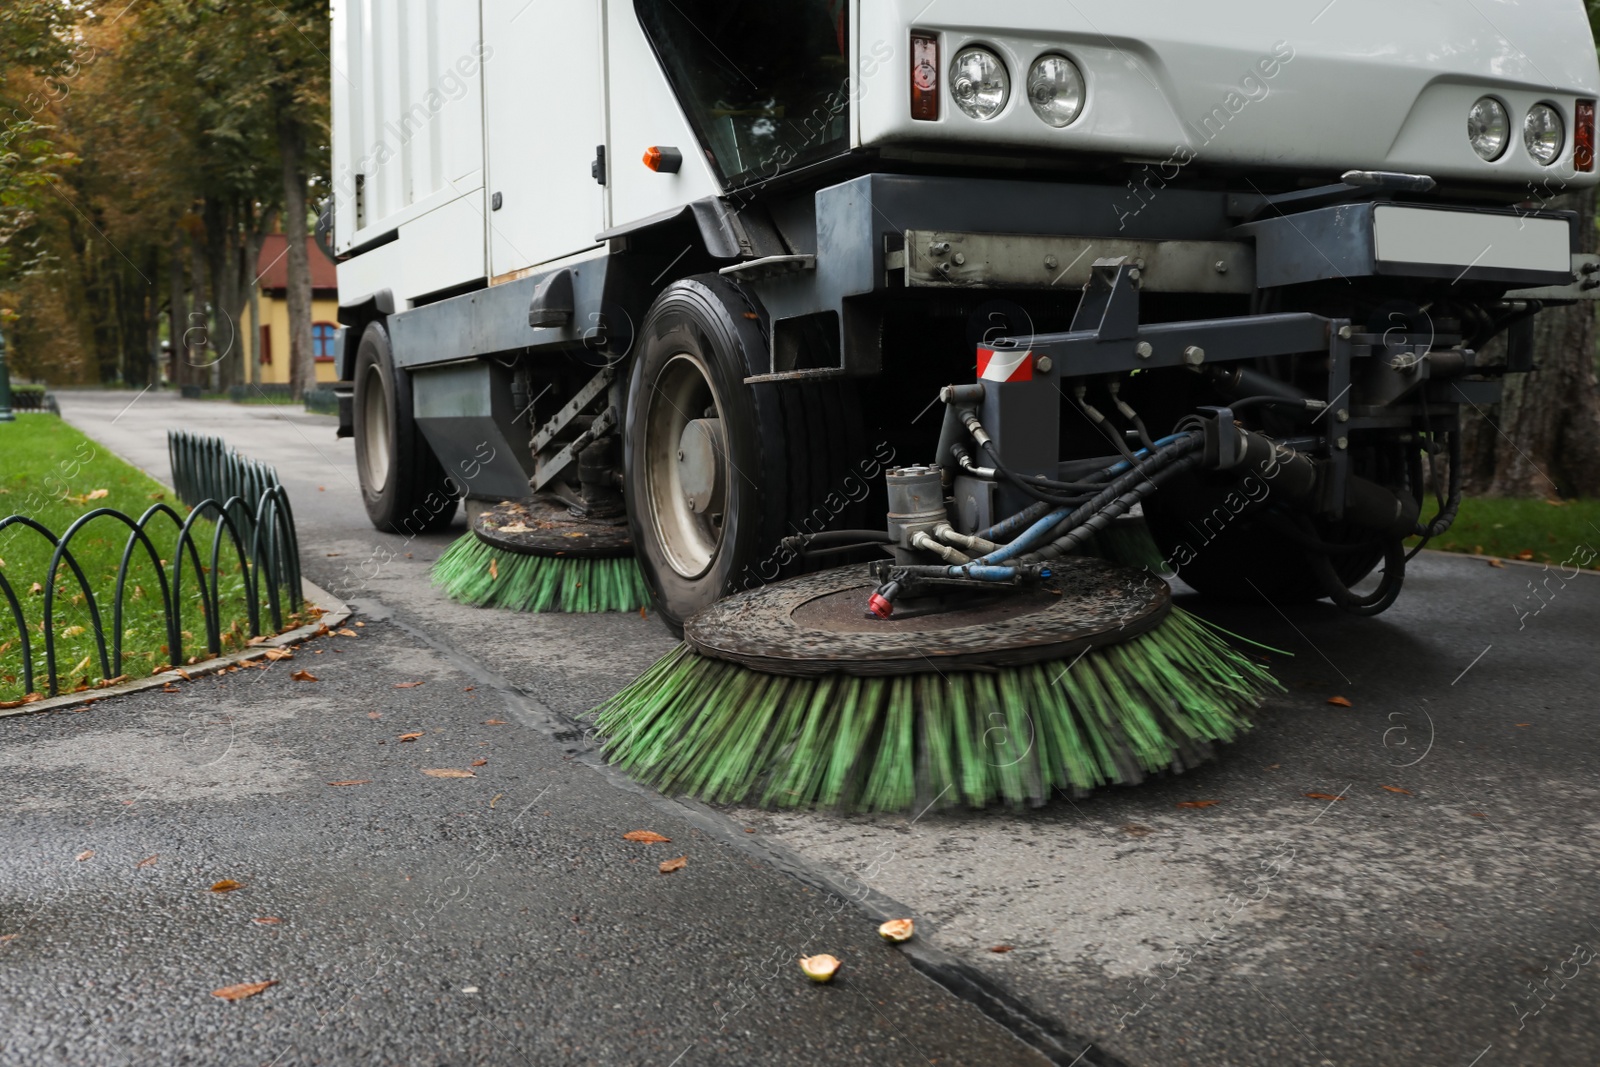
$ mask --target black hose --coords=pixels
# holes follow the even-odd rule
[[[1097,526],[1104,526],[1158,487],[1160,483],[1199,464],[1204,457],[1195,453],[1203,444],[1203,438],[1197,434],[1162,449],[1139,466],[1121,475],[1092,500],[1080,507],[1055,527],[1066,531],[1045,546],[1026,555],[1025,559],[1048,559],[1067,554],[1093,531],[1082,532],[1097,515],[1107,511],[1106,520]]]
[[[1341,609],[1352,614],[1368,617],[1380,614],[1394,603],[1403,586],[1406,557],[1402,541],[1397,539],[1384,544],[1384,570],[1378,586],[1372,593],[1362,596],[1346,586],[1335,570],[1330,556],[1320,552],[1308,553],[1311,568],[1325,594]]]
[[[1429,524],[1424,525],[1419,522],[1415,528],[1416,535],[1429,539],[1439,536],[1448,531],[1457,516],[1462,499],[1462,434],[1459,426],[1449,431],[1449,464],[1450,468],[1447,499],[1440,500],[1440,511]],[[1434,483],[1437,488],[1437,474],[1435,469]]]

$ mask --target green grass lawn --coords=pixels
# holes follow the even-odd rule
[[[186,517],[187,511],[167,489],[52,415],[21,414],[14,423],[0,424],[0,517],[25,514],[61,538],[75,520],[99,508],[114,508],[137,520],[153,504],[165,503]],[[124,589],[121,676],[144,677],[169,664],[194,662],[207,655],[205,611],[191,561],[185,556],[181,609],[182,646],[174,655],[167,645],[160,577],[144,548],[136,548]],[[47,692],[43,589],[54,547],[34,530],[15,525],[0,531],[0,570],[21,604],[29,632],[34,692]],[[56,576],[53,626],[60,691],[79,691],[109,680],[100,660],[89,598],[64,562]],[[69,544],[99,609],[108,657],[113,655],[113,601],[117,574],[131,530],[110,515],[91,519]],[[248,637],[246,601],[238,557],[225,536],[217,568],[223,573],[219,614],[223,650],[240,648]],[[0,593],[0,706],[25,698],[21,635],[4,595]],[[169,580],[178,523],[159,517],[146,528]],[[197,523],[193,530],[202,565],[209,571],[213,523]],[[272,623],[263,603],[261,625],[269,630]],[[286,626],[298,625],[300,620],[285,617]],[[114,659],[109,674],[120,674]]]
[[[1479,554],[1506,559],[1522,559],[1551,565],[1600,569],[1600,500],[1567,500],[1557,504],[1535,499],[1475,498],[1464,500],[1454,525],[1447,533],[1431,542],[1429,547],[1458,552]],[[1424,522],[1434,510],[1430,504]]]

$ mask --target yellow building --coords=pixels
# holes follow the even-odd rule
[[[265,236],[257,266],[260,323],[257,329],[248,303],[243,313],[240,331],[243,353],[249,364],[245,379],[251,383],[288,385],[290,378],[289,353],[289,320],[286,296],[287,260],[286,253],[287,241],[283,233]],[[335,266],[308,236],[307,247],[313,285],[313,345],[316,361],[316,377],[319,384],[337,381],[333,359],[338,307]]]

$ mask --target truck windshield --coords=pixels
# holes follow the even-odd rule
[[[740,184],[768,179],[787,168],[841,152],[848,146],[850,89],[847,0],[636,0],[634,8],[683,107],[725,183]]]

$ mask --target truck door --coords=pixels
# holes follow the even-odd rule
[[[483,0],[484,45],[493,51],[484,58],[488,175],[485,207],[492,277],[502,277],[518,270],[595,247],[595,235],[606,227],[604,190],[591,173],[597,146],[605,143],[604,88],[600,0]]]

